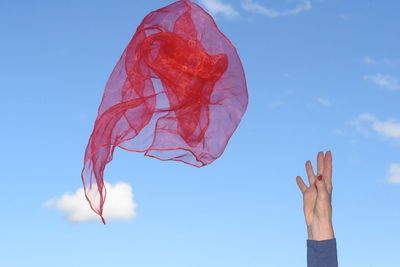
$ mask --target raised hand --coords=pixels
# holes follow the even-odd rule
[[[308,234],[308,240],[326,240],[334,238],[334,234],[332,220],[332,208],[331,204],[332,192],[332,156],[330,151],[327,151],[324,157],[324,152],[319,152],[317,158],[317,175],[315,175],[310,161],[306,161],[306,170],[310,186],[307,187],[300,176],[296,176],[296,181],[303,195],[303,208]]]

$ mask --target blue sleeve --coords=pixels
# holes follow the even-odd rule
[[[337,267],[338,265],[337,255],[336,238],[332,239],[319,241],[313,240],[307,240],[307,267]]]

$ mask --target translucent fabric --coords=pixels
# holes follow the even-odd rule
[[[105,221],[102,214],[106,195],[103,177],[106,164],[112,160],[114,149],[118,147],[129,151],[142,152],[147,156],[163,160],[179,161],[198,167],[210,164],[222,154],[231,136],[237,127],[247,107],[248,97],[245,76],[241,62],[234,46],[219,30],[211,16],[192,1],[182,0],[152,12],[145,17],[117,63],[108,80],[95,124],[86,149],[82,176],[86,197],[92,209]]]

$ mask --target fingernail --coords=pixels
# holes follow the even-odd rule
[[[322,175],[318,175],[320,176],[317,176],[317,178],[320,182],[322,179]]]

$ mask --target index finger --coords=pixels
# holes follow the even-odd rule
[[[322,151],[318,153],[317,158],[317,175],[323,175],[324,167],[324,154]]]

